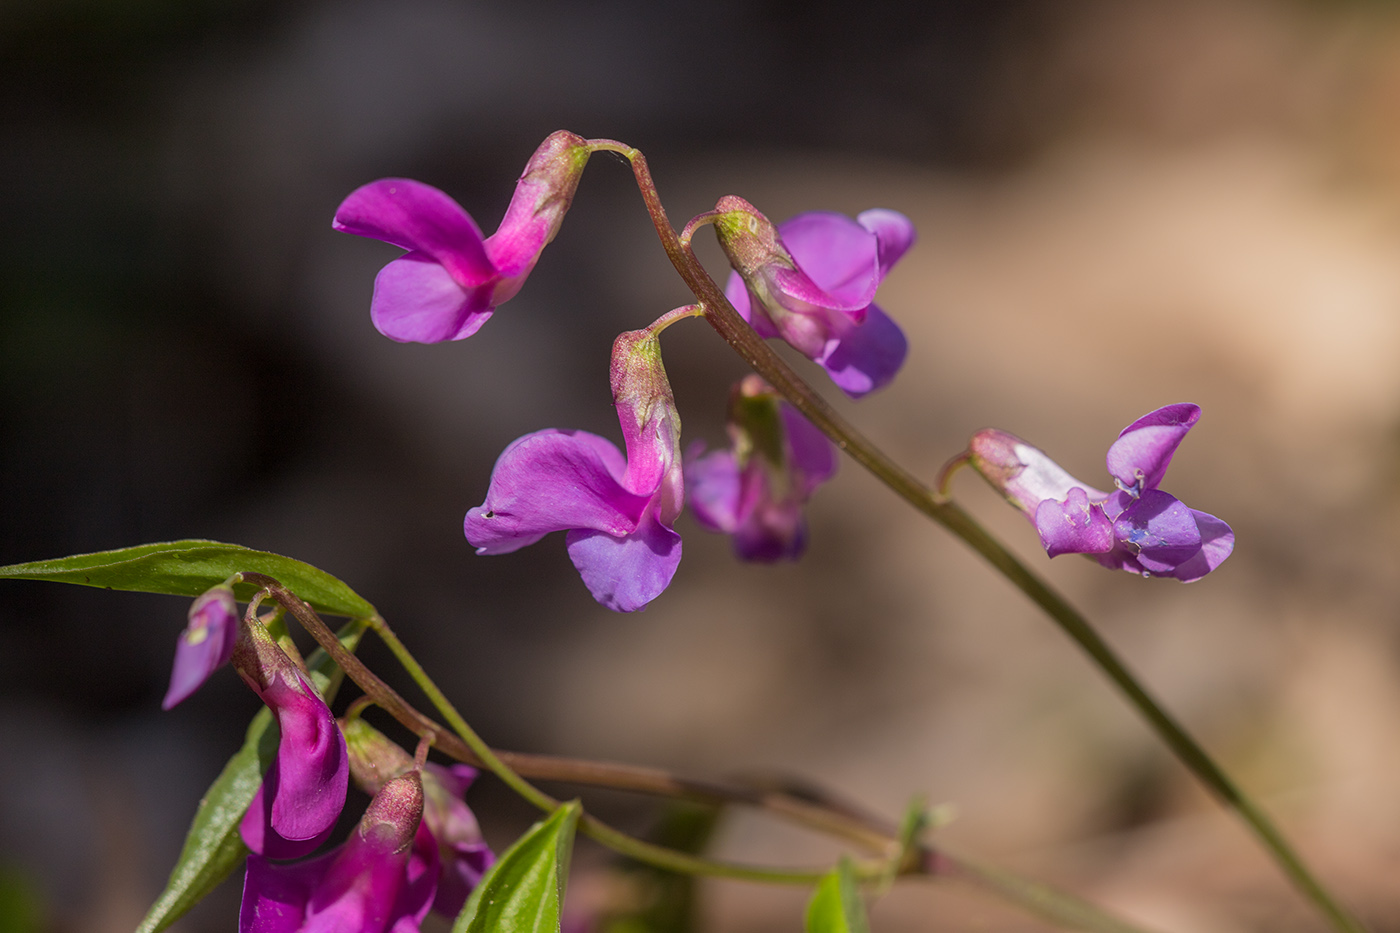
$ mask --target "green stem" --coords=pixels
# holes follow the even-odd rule
[[[1001,869],[964,858],[953,859],[945,854],[941,857],[946,861],[938,874],[960,879],[991,891],[1035,914],[1062,927],[1096,933],[1142,933],[1140,928],[1105,913],[1093,905],[1038,882],[1031,881]]]
[[[1204,784],[1243,819],[1283,871],[1341,933],[1362,933],[1364,929],[1317,880],[1265,813],[1245,795],[1189,734],[1151,697],[1088,622],[1076,609],[1031,571],[957,505],[936,494],[851,426],[756,334],[731,305],[687,244],[682,242],[669,221],[642,153],[613,141],[597,141],[629,159],[645,203],[669,259],[704,309],[707,321],[759,373],[838,446],[911,505],[962,539],[1052,618],[1116,684],[1173,752]]]

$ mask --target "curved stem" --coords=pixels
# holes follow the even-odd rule
[[[454,756],[486,767],[521,796],[542,810],[551,811],[561,803],[533,786],[505,764],[464,721],[380,618],[375,616],[367,621],[386,641],[412,661],[411,675],[426,688],[459,734],[444,733],[439,725],[409,705],[399,694],[370,671],[357,657],[346,651],[316,611],[272,577],[257,572],[245,572],[244,579],[262,587],[301,624],[363,692],[418,736],[432,739],[432,744]],[[634,838],[585,813],[580,818],[580,830],[603,845],[637,861],[676,872],[769,883],[811,885],[820,881],[826,870],[771,868],[702,858]],[[864,874],[874,878],[877,868],[866,866]]]
[[[635,149],[615,144],[631,164],[641,193],[669,260],[704,308],[708,322],[749,364],[838,446],[907,502],[963,540],[1054,620],[1114,682],[1174,754],[1215,794],[1245,822],[1296,887],[1343,933],[1362,933],[1364,927],[1343,908],[1309,870],[1264,811],[1251,800],[1144,688],[1081,614],[956,504],[936,494],[851,426],[757,335],[736,311],[686,243],[681,241],[668,219],[644,156]]]

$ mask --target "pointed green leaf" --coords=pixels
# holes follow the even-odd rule
[[[279,733],[270,710],[265,708],[255,715],[247,730],[242,748],[231,758],[201,800],[180,855],[165,888],[138,927],[136,933],[158,933],[179,918],[230,875],[249,853],[237,830],[243,816],[261,784],[265,772],[277,753]],[[319,648],[307,657],[307,666],[318,689],[330,703],[344,675],[325,652]],[[347,650],[354,652],[365,629],[364,621],[353,621],[336,633]]]
[[[282,556],[237,545],[194,539],[154,544],[0,567],[0,578],[45,580],[119,590],[147,592],[195,597],[240,571],[253,571],[272,576],[320,612],[351,617],[374,616],[374,607],[336,578],[308,564]],[[239,600],[247,601],[257,589],[249,583],[234,587]]]
[[[576,800],[562,805],[547,818],[537,823],[506,851],[475,889],[453,926],[451,933],[558,933],[561,924],[560,915],[566,884],[574,834],[582,808]]]
[[[853,867],[849,859],[843,857],[837,868],[823,878],[808,906],[806,917],[806,933],[870,933],[865,911],[855,879]]]

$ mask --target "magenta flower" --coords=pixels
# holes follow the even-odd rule
[[[315,859],[293,864],[276,864],[256,855],[249,855],[240,917],[241,933],[416,933],[433,900],[439,871],[436,845],[423,824],[424,792],[419,772],[413,771],[388,781],[371,802],[358,826],[344,845]]]
[[[328,706],[305,674],[286,654],[257,619],[243,621],[232,658],[235,669],[276,716],[280,732],[278,752],[241,823],[240,834],[253,852],[272,858],[295,858],[315,850],[329,835],[345,803],[348,785],[348,760],[345,741]]]
[[[903,363],[908,349],[904,333],[873,301],[880,282],[916,239],[913,225],[906,216],[883,208],[865,211],[854,220],[832,212],[803,213],[777,227],[742,198],[728,196],[717,202],[713,221],[721,245],[734,268],[726,287],[726,297],[762,337],[779,337],[827,370],[834,382],[851,397],[858,398],[889,383]]]
[[[798,559],[806,548],[806,524],[802,508],[818,486],[835,475],[836,461],[833,444],[798,411],[780,399],[760,377],[751,374],[736,385],[731,395],[728,429],[733,447],[701,456],[702,445],[697,444],[688,454],[685,470],[688,497],[695,519],[707,529],[732,535],[735,554],[742,560],[765,562]]]
[[[483,840],[478,823],[463,797],[477,775],[476,769],[460,764],[445,767],[427,762],[421,773],[425,802],[423,823],[435,842],[441,867],[433,909],[447,916],[455,918],[476,886],[495,860],[494,855]],[[394,742],[361,719],[356,718],[341,722],[349,751],[351,773],[358,787],[371,794],[377,793],[387,781],[415,769],[414,759]]]
[[[591,151],[583,138],[561,130],[546,139],[528,162],[502,223],[491,237],[485,237],[473,219],[448,195],[434,187],[410,179],[388,178],[372,182],[351,193],[336,210],[333,229],[389,242],[410,251],[385,266],[377,277],[371,305],[372,322],[381,333],[397,341],[429,343],[463,339],[476,332],[500,304],[517,294],[545,246],[554,238],[573,198]]]
[[[645,330],[624,333],[615,340],[611,369],[612,393],[627,449],[625,458],[612,442],[588,432],[547,429],[520,437],[505,449],[495,464],[484,504],[466,513],[464,535],[480,554],[504,554],[534,543],[550,532],[567,530],[566,547],[587,588],[598,602],[616,611],[637,611],[661,593],[672,579],[681,556],[681,538],[671,527],[683,507],[682,459],[679,452],[680,421],[661,358],[658,334],[680,312],[672,312]]]
[[[169,710],[195,692],[213,672],[231,659],[237,638],[240,620],[232,588],[226,583],[212,588],[197,598],[189,609],[187,626],[179,638],[169,687],[162,704],[162,709]]]
[[[1199,406],[1177,403],[1151,412],[1126,427],[1107,453],[1107,467],[1117,489],[1109,494],[1076,480],[1039,449],[1006,432],[990,429],[979,432],[969,444],[968,461],[1035,525],[1049,557],[1070,553],[1091,555],[1105,567],[1192,583],[1218,567],[1233,551],[1234,534],[1228,525],[1214,516],[1191,508],[1157,488],[1178,445],[1200,417]]]

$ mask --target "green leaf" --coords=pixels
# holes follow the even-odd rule
[[[806,917],[806,933],[870,933],[865,911],[855,879],[853,867],[849,859],[843,857],[836,869],[823,878],[808,906]]]
[[[136,933],[158,933],[174,922],[229,876],[249,853],[237,830],[243,816],[261,784],[265,772],[277,753],[279,732],[270,710],[265,708],[255,715],[247,730],[242,748],[231,758],[201,800],[180,855],[165,888],[138,927]],[[312,678],[328,702],[332,701],[343,675],[326,653],[319,648],[306,659]],[[356,620],[344,626],[337,634],[345,648],[353,653],[365,629],[365,622]]]
[[[233,872],[249,852],[238,834],[238,825],[262,781],[264,772],[276,756],[279,734],[269,709],[263,709],[253,719],[247,731],[243,746],[228,762],[201,801],[179,857],[166,886],[137,929],[137,933],[157,933],[185,913]]]
[[[547,818],[537,823],[506,851],[475,889],[452,927],[452,933],[559,933],[561,922],[560,917],[574,835],[581,808],[577,800],[562,805]]]
[[[272,576],[320,612],[351,617],[367,617],[376,614],[373,606],[336,578],[308,564],[279,555],[221,542],[194,539],[154,544],[0,567],[0,578],[45,580],[112,589],[195,597],[240,571],[252,571]],[[247,601],[257,589],[251,584],[241,584],[234,588],[239,600]]]

